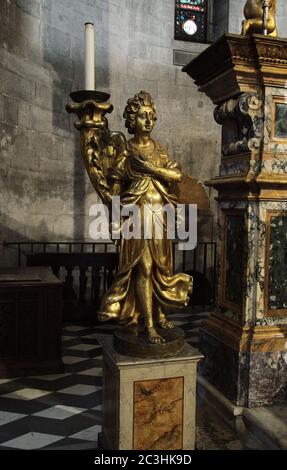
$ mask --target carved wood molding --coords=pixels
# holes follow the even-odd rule
[[[232,34],[225,34],[182,69],[193,79],[199,88],[207,94],[215,104],[221,103],[229,98],[234,98],[239,92],[254,91],[257,89],[263,89],[266,84],[284,86],[286,82],[287,72],[287,39],[258,35],[245,36]]]
[[[248,351],[253,352],[270,352],[283,351],[287,350],[286,344],[287,338],[287,325],[275,325],[257,326],[253,327],[246,325],[245,326],[237,324],[227,319],[216,314],[211,314],[203,324],[203,330],[210,334],[234,350],[240,352],[244,352]]]

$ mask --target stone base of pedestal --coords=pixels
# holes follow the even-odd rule
[[[200,332],[200,349],[205,357],[200,366],[200,373],[205,379],[228,399],[237,406],[254,407],[284,403],[287,398],[287,372],[286,327],[242,327],[220,318],[212,314]]]
[[[226,398],[223,394],[199,374],[197,376],[197,394],[200,405],[213,415],[215,413],[240,436],[246,450],[249,449],[272,450],[287,449],[287,435],[286,431],[287,413],[287,404],[262,407],[247,408],[234,405],[231,401]]]
[[[284,405],[280,405],[248,409],[244,409],[243,416],[246,428],[259,438],[263,445],[263,449],[282,450],[287,450],[287,434],[286,430],[287,414],[287,403]]]
[[[195,434],[196,371],[198,362],[202,357],[196,350],[186,344],[181,352],[174,357],[153,359],[128,357],[115,352],[112,338],[104,335],[97,338],[103,349],[103,416],[102,435],[100,436],[101,446],[107,450],[194,450]]]
[[[212,385],[199,373],[197,375],[197,395],[201,402],[204,407],[212,408],[212,413],[216,412],[228,425],[237,432],[243,432],[244,428],[242,425],[242,418],[244,407],[234,405],[225,395]]]

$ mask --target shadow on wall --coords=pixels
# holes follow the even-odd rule
[[[97,16],[97,10],[95,4],[93,10],[91,6],[97,2],[71,0],[68,9],[65,1],[49,2],[43,1],[42,17],[43,59],[45,66],[50,65],[57,76],[57,80],[53,80],[53,128],[59,131],[65,138],[75,140],[75,146],[74,155],[69,157],[74,159],[74,176],[73,205],[75,213],[84,213],[86,192],[85,183],[85,171],[80,152],[80,136],[73,126],[76,116],[68,116],[65,110],[65,106],[69,99],[69,93],[84,88],[84,22],[93,21]],[[74,239],[85,239],[85,231],[84,218],[74,220]]]
[[[52,230],[49,227],[49,221],[43,216],[37,217],[37,222],[32,228],[27,226],[25,221],[20,222],[16,219],[8,216],[1,216],[0,233],[0,267],[17,267],[19,263],[19,257],[18,246],[14,244],[20,243],[27,243],[27,245],[21,247],[21,265],[25,267],[26,261],[24,252],[33,252],[32,243],[67,242],[84,242],[87,240],[73,239],[68,239],[61,234],[56,232],[54,226]],[[49,249],[53,251],[57,248],[51,245]],[[39,248],[43,249],[42,244]],[[8,243],[14,243],[9,246]],[[9,227],[15,227],[12,229]]]
[[[23,0],[0,0],[0,45],[3,58],[1,65],[5,74],[0,85],[0,91],[15,103],[15,118],[12,114],[12,104],[8,110],[5,96],[6,110],[0,108],[0,117],[9,110],[9,116],[4,117],[1,127],[8,153],[1,163],[1,171],[5,182],[1,202],[10,198],[16,217],[10,217],[7,204],[1,208],[1,233],[0,244],[4,238],[8,241],[34,239],[57,240],[60,232],[65,239],[85,239],[85,223],[87,192],[87,186],[91,192],[93,187],[87,185],[87,178],[80,154],[80,135],[74,127],[75,116],[69,116],[64,109],[68,101],[70,92],[84,87],[84,22],[94,20],[96,28],[96,77],[99,89],[109,92],[109,7],[108,2],[101,3],[96,0],[67,0],[27,2]],[[56,217],[51,210],[51,198],[58,203],[57,216],[61,213],[74,222],[69,225],[68,236],[53,221]],[[20,182],[26,197],[24,205],[20,206],[14,190],[15,175]],[[23,138],[18,146],[13,144],[14,138],[20,132]],[[72,212],[67,212],[67,196],[72,203]],[[19,105],[22,110],[22,121],[18,122]],[[32,218],[29,202],[33,205]],[[56,150],[63,145],[63,152]],[[2,265],[3,251],[0,245]],[[12,184],[8,185],[7,174]],[[19,220],[15,213],[19,210]],[[0,107],[3,101],[0,94]],[[27,113],[23,117],[23,109]],[[49,207],[45,205],[48,199]],[[39,208],[35,208],[37,201]]]
[[[17,247],[11,247],[5,246],[6,243],[19,242],[29,242],[34,239],[27,234],[27,227],[26,223],[19,221],[8,216],[2,217],[0,227],[0,267],[17,267],[19,263],[18,251]],[[35,233],[42,233],[42,236],[38,237],[37,241],[41,241],[50,240],[54,238],[48,227],[43,217],[42,219],[39,220],[39,224],[35,228]],[[17,227],[17,229],[11,229],[8,227]]]

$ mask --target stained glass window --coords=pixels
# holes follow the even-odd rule
[[[208,0],[175,0],[175,39],[183,40],[187,41],[204,43],[207,42],[207,16]]]

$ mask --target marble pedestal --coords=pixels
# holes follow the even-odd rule
[[[187,343],[179,354],[170,358],[133,358],[119,354],[114,350],[112,337],[101,336],[97,339],[103,348],[103,421],[101,442],[105,450],[194,450],[195,434],[196,371],[198,361],[203,357]]]
[[[200,372],[206,380],[236,406],[252,407],[284,403],[287,398],[287,271],[286,267],[287,197],[287,39],[260,35],[245,36],[230,34],[225,34],[192,61],[183,69],[216,106],[214,113],[215,121],[222,126],[221,160],[218,175],[205,183],[218,191],[218,222],[217,241],[219,266],[218,273],[218,291],[216,311],[204,322],[200,342],[205,359]]]
[[[286,396],[287,386],[286,327],[267,326],[245,327],[234,327],[233,323],[215,314],[211,314],[200,333],[200,349],[206,358],[201,365],[200,372],[206,380],[214,386],[237,406],[244,406],[253,407],[284,403]]]

